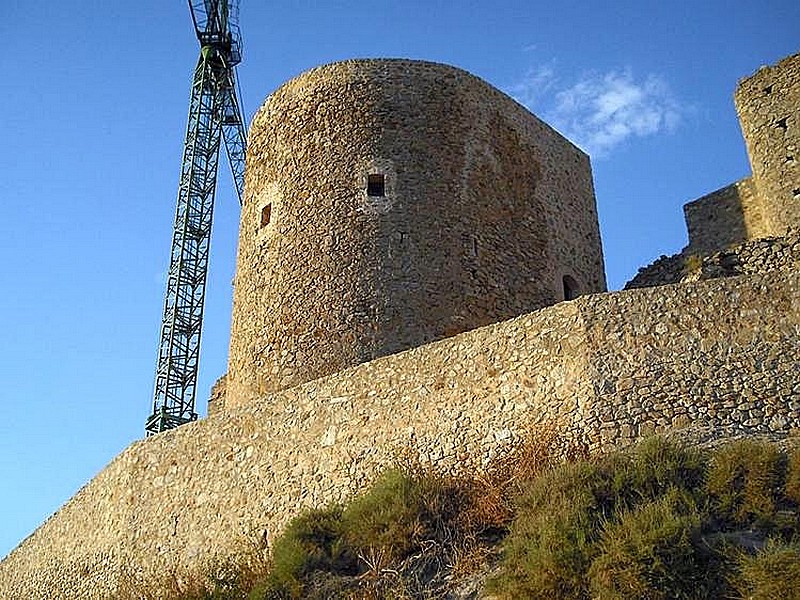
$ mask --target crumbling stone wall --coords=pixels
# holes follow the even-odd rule
[[[0,597],[18,600],[45,598],[104,600],[134,590],[140,595],[175,581],[187,581],[226,565],[255,560],[292,515],[303,508],[340,500],[363,488],[402,449],[411,449],[438,469],[475,471],[528,429],[555,422],[565,435],[597,449],[667,427],[703,427],[718,435],[761,432],[784,434],[800,425],[800,273],[780,270],[767,274],[587,296],[371,362],[267,396],[258,401],[134,443],[0,564]]]
[[[242,210],[229,361],[228,395],[238,401],[302,383],[369,360],[521,314],[564,300],[566,276],[573,294],[605,291],[606,285],[590,165],[585,154],[510,98],[463,70],[439,64],[404,60],[363,60],[338,63],[311,70],[279,88],[256,115],[249,134],[245,198]],[[371,194],[367,183],[372,175],[383,188]]]
[[[223,375],[214,383],[210,391],[208,403],[208,414],[212,415],[224,409],[226,396],[227,382],[227,375]]]
[[[684,249],[681,253],[670,256],[663,255],[649,265],[640,269],[635,277],[625,285],[625,289],[631,289],[750,274],[765,273],[779,269],[800,270],[800,232],[791,230],[786,236],[763,238],[754,240],[705,255],[694,253],[691,247]]]

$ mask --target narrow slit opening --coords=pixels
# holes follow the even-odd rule
[[[260,221],[260,227],[262,228],[270,224],[271,216],[271,203],[263,206],[261,210]]]

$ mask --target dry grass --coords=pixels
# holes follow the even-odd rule
[[[302,516],[292,522],[283,536],[275,542],[272,570],[263,597],[312,597],[335,594],[341,597],[435,597],[442,594],[460,577],[484,564],[514,516],[514,499],[524,483],[554,466],[559,440],[554,427],[543,427],[511,447],[479,475],[457,477],[435,473],[412,452],[397,458],[403,469],[389,469],[364,493],[336,512],[333,520],[327,520],[323,531],[318,531],[319,521]]]

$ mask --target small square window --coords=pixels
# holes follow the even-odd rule
[[[261,208],[261,212],[260,227],[265,227],[270,223],[271,217],[271,204],[267,204]]]
[[[369,174],[367,182],[367,195],[375,197],[385,197],[385,174]]]

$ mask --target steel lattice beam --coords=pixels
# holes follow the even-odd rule
[[[148,435],[173,428],[196,419],[195,402],[204,302],[220,145],[224,139],[237,193],[241,202],[244,174],[245,139],[242,115],[237,96],[235,66],[240,61],[238,31],[229,19],[228,1],[223,0],[206,0],[189,4],[202,48],[192,82],[188,123],[186,133],[170,257],[170,263],[160,336],[152,413],[145,424]]]

